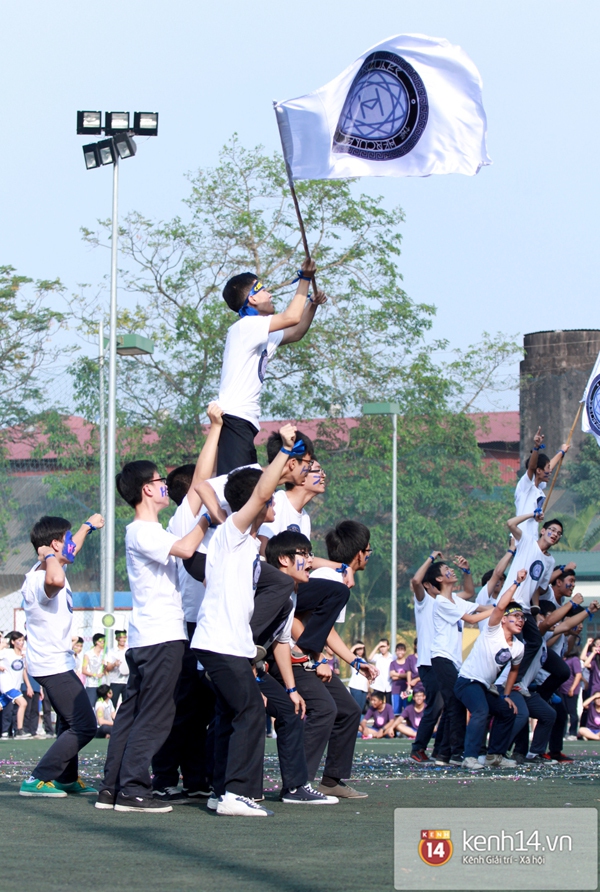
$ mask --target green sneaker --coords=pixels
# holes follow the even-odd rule
[[[59,791],[63,791],[68,794],[97,794],[98,792],[96,788],[88,785],[79,777],[76,781],[66,784],[61,783],[57,781],[52,782]]]
[[[67,796],[66,792],[60,789],[58,789],[52,781],[46,782],[35,778],[31,778],[23,782],[20,788],[19,795],[29,797],[37,796],[51,798],[62,798]]]

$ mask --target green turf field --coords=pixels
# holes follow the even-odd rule
[[[274,741],[268,740],[264,784],[276,818],[251,820],[220,818],[196,804],[182,804],[166,815],[142,815],[95,810],[93,796],[55,800],[34,800],[18,796],[19,785],[48,746],[48,741],[26,740],[16,744],[10,741],[0,742],[0,889],[42,892],[75,889],[85,892],[146,892],[181,889],[208,892],[344,892],[393,889],[393,809],[400,807],[564,807],[597,806],[600,801],[600,748],[580,741],[564,747],[578,758],[574,765],[524,769],[518,773],[468,774],[460,770],[420,769],[407,761],[408,744],[402,741],[358,741],[354,786],[369,793],[368,800],[348,801],[329,807],[286,806],[276,801],[279,782]],[[97,784],[107,743],[95,740],[82,752],[81,773],[86,780]]]

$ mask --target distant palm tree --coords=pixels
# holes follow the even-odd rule
[[[597,506],[591,505],[580,511],[576,516],[564,518],[564,533],[559,543],[554,547],[554,551],[590,551],[600,540],[600,516],[597,512]]]

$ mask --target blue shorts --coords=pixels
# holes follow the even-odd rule
[[[16,689],[12,689],[7,692],[0,693],[0,705],[3,708],[16,699],[21,696],[21,692]]]

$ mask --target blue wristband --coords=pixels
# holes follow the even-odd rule
[[[471,575],[471,570],[469,569],[464,569],[461,571],[463,574],[470,575]]]
[[[90,530],[90,532],[96,531],[97,529],[97,527],[93,525],[90,521],[85,521],[84,524],[88,526]]]
[[[296,686],[291,688],[287,688],[285,689],[287,694],[295,693],[297,690]]]
[[[289,450],[282,446],[280,451],[287,455],[295,457],[299,457],[305,454],[307,450],[305,445],[302,439],[298,439],[294,444],[293,448]]]
[[[341,567],[337,568],[336,567],[336,572],[339,573],[344,574],[342,573],[346,572],[349,567],[350,566],[342,562]]]
[[[593,614],[593,613],[590,609],[586,607],[585,610],[585,611],[588,615],[589,618],[592,618]]]
[[[506,551],[514,556],[516,556],[516,549],[514,550],[509,549]]]
[[[515,579],[513,583],[513,585],[517,586],[518,588],[521,584],[521,583]]]

